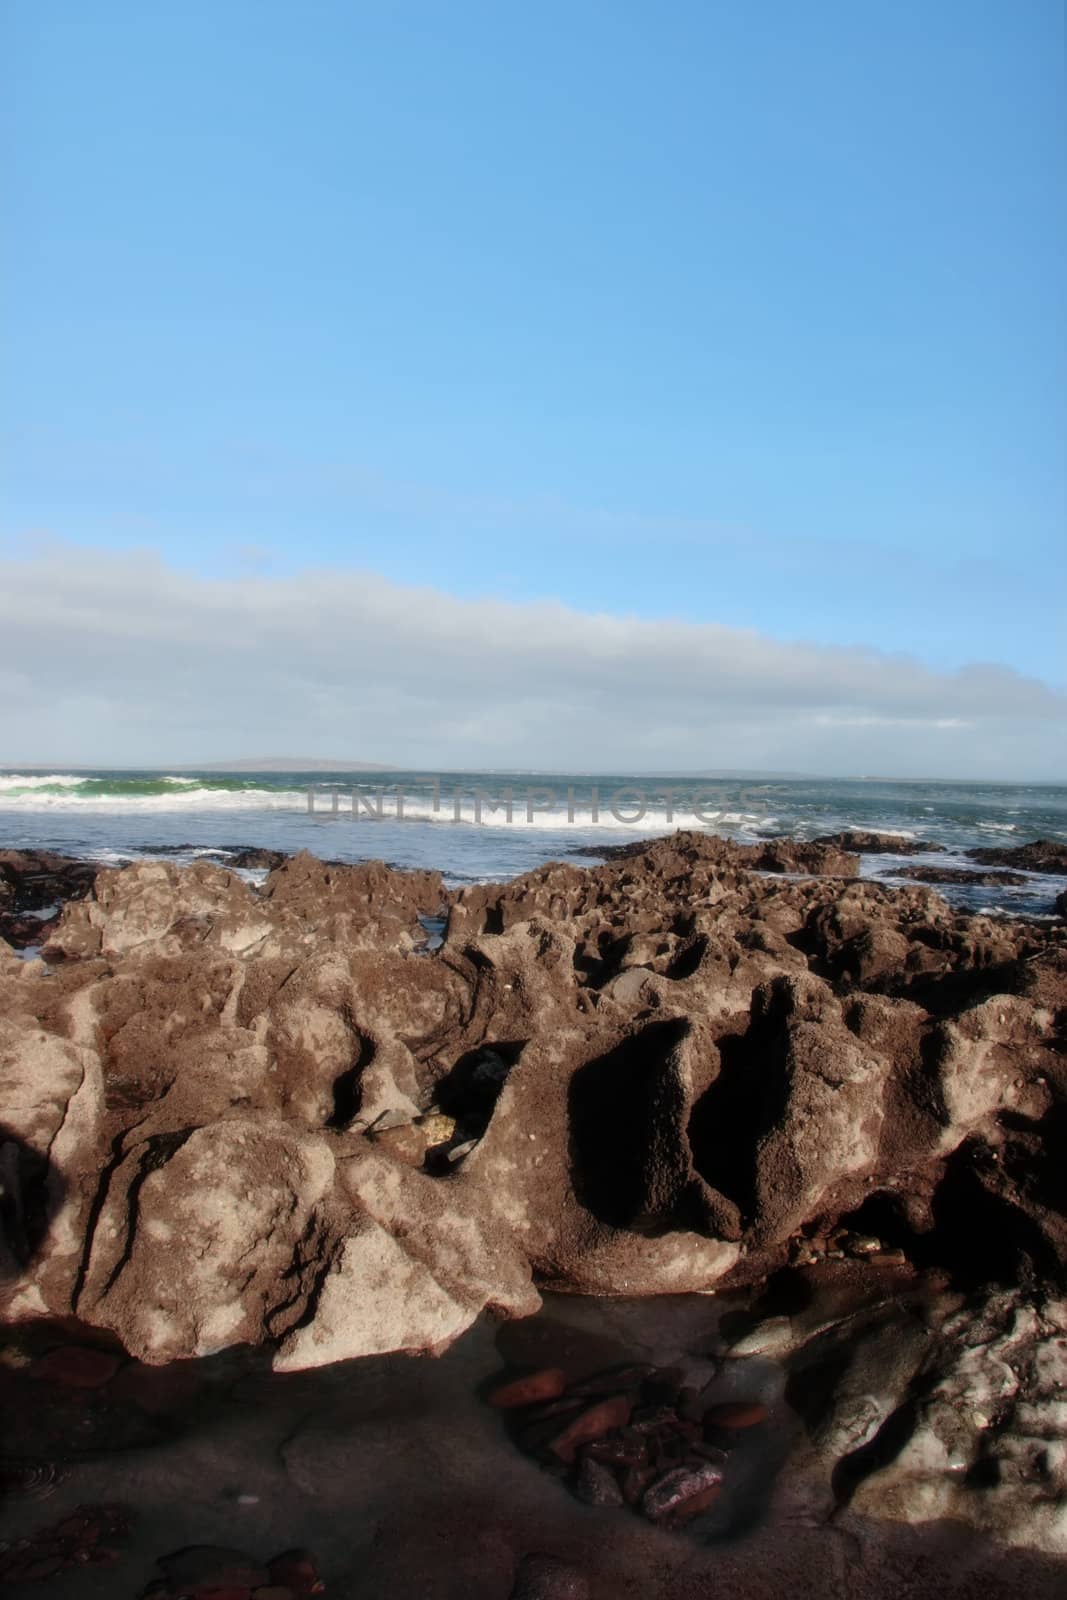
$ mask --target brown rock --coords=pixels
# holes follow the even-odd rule
[[[996,887],[1001,887],[1026,884],[1029,880],[1025,874],[1003,870],[982,871],[977,869],[955,868],[947,866],[911,866],[895,869],[895,876],[919,882],[935,884],[941,883]]]
[[[711,1407],[704,1413],[705,1426],[737,1431],[744,1430],[760,1425],[766,1421],[769,1413],[765,1405],[759,1402],[732,1402],[718,1404]]]
[[[910,836],[859,830],[846,830],[832,835],[821,836],[813,842],[824,847],[859,853],[894,854],[905,855],[921,853],[940,853],[945,847],[928,841],[914,840]]]
[[[1060,924],[964,915],[928,889],[832,876],[834,844],[803,854],[785,840],[747,847],[682,832],[594,869],[552,862],[509,883],[444,892],[436,875],[329,866],[306,857],[282,864],[260,894],[222,867],[151,862],[97,874],[90,895],[62,909],[51,967],[0,959],[0,1102],[3,1106],[1,1272],[8,1320],[47,1314],[110,1330],[143,1365],[118,1371],[107,1393],[132,1399],[145,1371],[242,1343],[271,1345],[283,1371],[384,1351],[441,1351],[486,1308],[518,1319],[537,1308],[541,1281],[578,1293],[672,1294],[759,1281],[786,1262],[792,1243],[870,1233],[968,1284],[1060,1281],[1067,1266],[1067,1230],[1058,1160],[1067,1083],[1058,1020],[1067,1008],[1067,930]],[[446,1115],[471,1153],[439,1173],[399,1162],[365,1133],[387,1111],[409,1121]],[[425,955],[418,916],[445,899],[449,918],[442,950]],[[774,1339],[790,1362],[803,1333],[786,1325]]]
[[[1067,875],[1067,844],[1051,840],[1037,840],[1022,845],[1002,847],[996,846],[975,848],[967,852],[971,859],[983,864],[1019,868],[1030,871],[1053,875]]]
[[[554,1401],[562,1395],[566,1386],[565,1372],[557,1368],[546,1368],[508,1382],[493,1391],[489,1398],[489,1405],[499,1409],[512,1409],[547,1401]]]
[[[624,1426],[629,1420],[632,1408],[632,1401],[627,1396],[616,1396],[604,1400],[583,1411],[550,1442],[549,1449],[561,1460],[568,1463],[573,1462],[579,1446],[597,1439],[617,1428]]]
[[[698,1500],[698,1509],[703,1509],[718,1492],[722,1482],[722,1470],[713,1463],[709,1462],[699,1468],[678,1467],[661,1474],[645,1491],[641,1503],[642,1512],[652,1521],[661,1521],[686,1515],[686,1509],[694,1500]]]

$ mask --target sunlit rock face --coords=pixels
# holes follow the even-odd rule
[[[963,1296],[958,1333],[921,1334],[913,1357],[883,1366],[885,1395],[859,1381],[816,1424],[834,1461],[865,1449],[921,1369],[925,1396],[907,1447],[861,1482],[898,1516],[962,1516],[961,1479],[987,1477],[992,1501],[1044,1471],[1060,1495],[1067,1428],[1052,1396],[1064,1331],[1054,1295],[1067,1253],[1062,1152],[1067,1115],[1062,1023],[1067,992],[1067,929],[960,915],[924,886],[893,889],[854,878],[856,860],[834,844],[751,848],[684,833],[601,867],[549,865],[512,882],[446,893],[438,874],[328,865],[303,855],[279,865],[258,890],[219,866],[146,863],[100,873],[86,898],[67,904],[39,960],[22,961],[0,948],[0,1080],[4,1298],[7,1316],[71,1315],[117,1333],[132,1354],[153,1363],[269,1340],[286,1370],[391,1350],[443,1350],[486,1308],[516,1318],[538,1307],[538,1285],[600,1295],[638,1296],[709,1290],[840,1257],[901,1283],[931,1269]],[[961,1443],[946,1421],[965,1391],[986,1421]],[[421,918],[447,913],[442,946],[429,951]],[[1055,1543],[1053,1511],[1041,1540]]]

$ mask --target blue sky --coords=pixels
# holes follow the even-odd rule
[[[12,0],[5,29],[16,84],[3,116],[11,161],[6,199],[18,244],[7,270],[4,546],[18,558],[39,534],[104,552],[151,548],[182,573],[206,580],[284,578],[307,566],[360,570],[464,600],[559,601],[577,611],[754,629],[773,640],[908,653],[937,671],[993,661],[1061,687],[1066,515],[1062,8],[1050,0],[722,4],[287,3]]]

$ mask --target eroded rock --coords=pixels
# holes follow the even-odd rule
[[[246,1342],[272,1341],[286,1370],[385,1350],[440,1350],[487,1308],[516,1317],[537,1308],[539,1283],[613,1296],[675,1293],[756,1281],[783,1266],[840,1254],[857,1274],[937,1268],[966,1287],[1049,1283],[1067,1260],[1062,1179],[1055,1151],[1067,1118],[1063,1031],[1067,984],[1067,929],[959,914],[929,889],[798,873],[855,871],[828,846],[740,845],[682,833],[595,868],[552,863],[511,882],[445,893],[438,875],[286,859],[258,890],[219,865],[146,862],[98,874],[91,894],[64,909],[41,961],[0,963],[4,1290],[10,1316],[68,1315],[113,1331],[140,1360],[154,1364]],[[421,919],[448,906],[441,949],[427,955]]]

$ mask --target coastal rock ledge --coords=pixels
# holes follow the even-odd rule
[[[65,905],[39,960],[22,960],[0,943],[1,1285],[7,1318],[65,1317],[116,1333],[131,1354],[153,1364],[268,1341],[281,1371],[386,1351],[441,1352],[485,1309],[516,1318],[536,1310],[541,1288],[630,1297],[712,1290],[835,1270],[855,1272],[867,1309],[842,1359],[836,1331],[779,1321],[774,1351],[814,1377],[802,1390],[812,1437],[860,1501],[968,1518],[967,1491],[987,1487],[1005,1539],[1067,1551],[1067,1309],[1062,1298],[1067,1236],[1063,1151],[1067,1128],[1067,928],[956,913],[932,890],[866,882],[838,845],[807,846],[803,865],[701,835],[682,833],[600,867],[551,864],[508,883],[446,891],[439,875],[292,857],[256,888],[217,865],[150,863],[99,872],[86,898]],[[444,939],[433,949],[425,921],[444,916]]]

